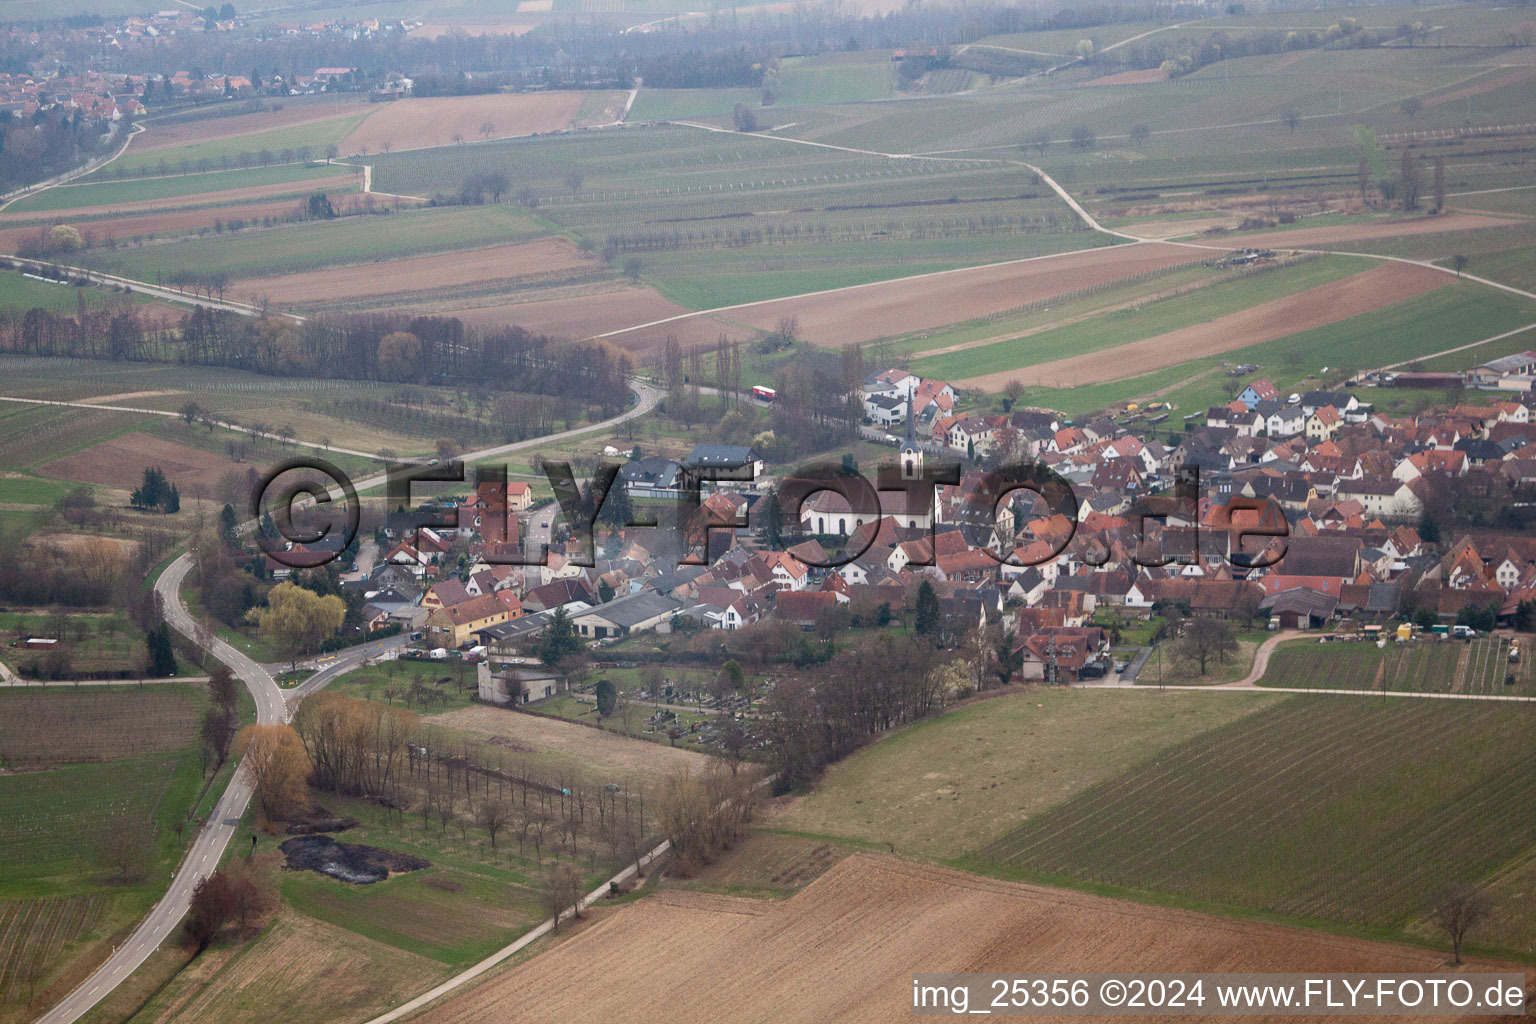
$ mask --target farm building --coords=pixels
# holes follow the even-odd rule
[[[1260,609],[1270,613],[1271,622],[1284,629],[1305,629],[1322,628],[1331,620],[1339,600],[1329,594],[1308,587],[1300,586],[1267,596],[1260,604]]]
[[[681,607],[681,603],[653,592],[644,592],[614,600],[573,616],[572,621],[579,635],[598,639],[623,636],[633,632],[664,628],[676,611]]]
[[[493,672],[488,663],[482,662],[478,667],[478,700],[491,704],[508,705],[513,703],[514,692],[518,697],[517,703],[529,703],[551,697],[568,689],[567,680],[558,674],[542,670],[510,668],[500,672]]]

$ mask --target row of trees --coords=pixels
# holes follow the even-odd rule
[[[941,708],[956,679],[941,665],[932,644],[923,639],[880,634],[866,646],[843,649],[812,677],[797,674],[779,680],[766,701],[761,719],[777,793],[808,785],[825,765],[841,758],[880,733],[921,718]]]

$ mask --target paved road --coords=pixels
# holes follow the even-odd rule
[[[122,946],[77,988],[39,1019],[39,1024],[72,1024],[131,974],[165,941],[171,937],[188,907],[195,884],[217,867],[253,794],[244,772],[235,772],[208,823],[195,838],[165,894]],[[259,725],[288,723],[293,705],[370,658],[407,642],[403,635],[354,647],[319,660],[320,671],[288,692],[280,689],[269,670],[229,644],[199,627],[181,600],[181,587],[193,564],[190,554],[183,554],[169,565],[156,582],[169,625],[186,636],[201,635],[215,657],[230,668],[245,685],[255,701]],[[628,411],[595,425],[467,453],[462,457],[467,463],[540,446],[619,424],[653,410],[663,396],[662,390],[637,381],[630,384],[637,401]],[[359,492],[385,483],[384,473],[355,482]],[[535,522],[551,521],[554,509],[535,514]],[[548,538],[548,528],[535,527],[529,532],[543,540]]]
[[[199,881],[216,869],[253,794],[245,772],[235,772],[207,825],[200,831],[174,875],[169,889],[123,945],[73,992],[41,1018],[39,1024],[71,1024],[131,975],[162,943],[173,936]],[[293,690],[282,691],[267,669],[216,636],[210,641],[213,654],[237,674],[255,699],[259,725],[283,724],[289,720],[291,706],[382,651],[406,643],[402,635],[348,649],[326,660],[318,673]],[[156,584],[169,624],[185,635],[193,635],[197,626],[179,597],[182,584],[192,565],[191,555],[183,554],[163,572]]]
[[[227,786],[206,826],[198,833],[166,892],[124,944],[74,991],[40,1018],[40,1024],[71,1024],[135,971],[174,931],[188,907],[195,884],[216,868],[249,802],[252,790],[244,773],[237,771]],[[258,724],[286,723],[289,714],[280,689],[264,668],[216,637],[211,641],[214,654],[234,671],[245,684],[256,703]],[[193,563],[190,555],[182,555],[161,574],[155,589],[162,597],[167,621],[180,632],[192,636],[196,626],[180,599],[180,587]]]

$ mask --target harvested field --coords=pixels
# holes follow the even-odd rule
[[[366,104],[362,95],[338,93],[330,102],[299,104],[287,103],[279,110],[267,110],[254,113],[195,119],[174,119],[148,122],[145,131],[133,139],[129,149],[135,153],[150,151],[176,146],[184,146],[333,119],[343,115],[358,113]]]
[[[1234,971],[1423,972],[1442,969],[1445,957],[1438,952],[1128,903],[1075,892],[1003,882],[868,854],[855,854],[787,901],[769,902],[700,893],[667,892],[618,911],[532,960],[429,1010],[418,1019],[433,1024],[560,1020],[564,1022],[651,1021],[886,1022],[911,1015],[910,975],[915,972]],[[572,999],[572,979],[601,975],[605,984],[583,986],[581,999]]]
[[[1107,282],[1199,259],[1199,250],[1156,243],[1143,243],[1088,250],[915,276],[808,295],[769,300],[700,314],[696,318],[724,320],[762,331],[772,331],[783,316],[797,316],[802,337],[814,345],[836,347],[938,327],[1012,309]],[[610,338],[625,348],[648,349],[659,345],[669,333],[681,336],[687,320],[627,330]],[[712,340],[720,332],[713,326],[705,331]]]
[[[1160,68],[1132,70],[1093,79],[1083,84],[1090,86],[1123,85],[1146,84],[1167,81],[1169,75]]]
[[[624,330],[625,326],[687,315],[688,311],[648,288],[630,288],[554,299],[450,310],[443,314],[459,317],[467,325],[479,327],[517,325],[530,331],[559,337],[586,338],[624,329],[610,340],[629,351],[639,353],[659,349],[668,334],[676,335],[684,346],[714,344],[724,325],[712,317],[691,316],[656,327],[636,331]]]
[[[1091,353],[956,381],[957,385],[995,392],[1015,378],[1027,385],[1066,386],[1124,379],[1209,356],[1299,333],[1393,304],[1451,283],[1447,275],[1423,267],[1392,263],[1194,326]]]
[[[664,773],[680,769],[699,769],[713,759],[699,753],[626,737],[580,725],[482,705],[428,718],[428,724],[508,741],[515,749],[572,756],[591,766],[629,773]]]
[[[420,291],[450,289],[461,286],[548,274],[597,264],[564,239],[546,239],[537,241],[414,258],[337,267],[319,271],[239,281],[235,289],[242,294],[271,296],[280,306],[300,306],[376,296],[391,296]]]
[[[239,464],[221,456],[147,434],[135,432],[94,445],[78,453],[49,462],[38,468],[42,474],[130,490],[142,483],[144,469],[151,466],[160,468],[170,480],[184,491],[200,484],[209,487],[226,471],[244,472],[248,464]]]
[[[1453,213],[1432,217],[1383,221],[1363,221],[1359,223],[1294,229],[1235,236],[1232,241],[1233,247],[1270,247],[1280,249],[1292,249],[1314,247],[1336,247],[1343,244],[1398,237],[1511,226],[1519,222],[1510,219],[1470,214]]]
[[[0,690],[0,761],[10,768],[30,768],[75,763],[103,761],[182,750],[197,743],[204,704],[188,686],[157,686],[127,690],[43,688]]]
[[[386,141],[394,151],[453,145],[457,133],[465,142],[483,138],[505,138],[554,131],[569,127],[581,109],[584,93],[575,91],[404,99],[381,105],[340,143],[342,153],[381,152]],[[489,123],[493,129],[483,137],[481,127]]]

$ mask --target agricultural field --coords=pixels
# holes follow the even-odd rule
[[[0,1022],[27,1021],[83,979],[90,966],[104,958],[159,897],[190,836],[189,821],[211,809],[232,769],[228,765],[212,779],[207,778],[196,744],[205,700],[200,690],[182,685],[121,688],[0,689],[0,753],[6,769],[24,769],[0,777],[0,872],[0,993]],[[124,879],[103,856],[109,836],[138,821],[151,828],[140,871]],[[253,714],[248,700],[242,700],[243,721]]]
[[[1236,908],[1391,932],[1415,920],[1447,881],[1478,881],[1527,850],[1536,805],[1516,780],[1536,755],[1528,707],[1453,701],[1298,696],[1175,747],[1025,823],[977,852],[974,862],[1035,879],[1068,879],[1127,892],[1168,894],[1201,906]]]
[[[995,880],[863,853],[848,857],[788,900],[767,901],[698,892],[667,891],[624,908],[598,911],[596,921],[538,956],[427,1009],[419,1019],[434,1024],[481,1024],[492,1021],[655,1019],[683,1022],[760,1018],[768,1005],[775,1021],[885,1021],[910,1012],[911,992],[890,980],[918,964],[931,971],[1216,971],[1231,970],[1426,971],[1439,968],[1443,954],[1409,946],[1334,936]],[[601,970],[608,981],[573,1000],[569,980]]]
[[[315,166],[285,165],[261,169],[65,185],[19,198],[4,208],[5,216],[0,222],[21,218],[21,214],[50,214],[61,217],[57,211],[88,211],[98,207],[119,210],[149,206],[189,205],[249,198],[257,189],[299,192],[307,186],[332,183],[333,179],[358,175],[357,168],[339,164],[320,164]]]
[[[524,211],[502,205],[489,208],[405,211],[294,225],[269,232],[242,232],[218,238],[206,238],[172,246],[153,246],[95,256],[92,265],[106,271],[150,281],[182,271],[199,271],[215,265],[238,279],[315,269],[334,264],[354,263],[366,257],[378,259],[529,240],[547,233]]]
[[[680,770],[697,770],[710,762],[709,756],[692,751],[625,737],[610,731],[482,705],[429,717],[425,723],[487,745],[493,753],[499,749],[510,763],[526,758],[537,764],[577,771],[580,775],[604,782],[635,777],[653,781]]]
[[[1068,323],[1053,329],[1048,319],[1032,330],[1026,343],[1019,337],[995,340],[989,344],[939,345],[943,350],[923,359],[925,352],[918,352],[917,372],[928,372],[943,379],[974,376],[991,370],[1012,369],[1160,335],[1308,291],[1370,269],[1370,262],[1341,257],[1305,261],[1226,279],[1219,271],[1202,267],[1203,259],[1173,266],[1166,278],[1160,274],[1144,281],[1098,289],[1084,288],[1084,298],[1123,290],[1141,300],[1120,303],[1122,308],[1076,316],[1067,304],[1076,298],[1070,294],[1039,299]],[[1191,279],[1206,286],[1161,300],[1154,295],[1177,273],[1186,284]]]
[[[6,714],[0,721],[0,758],[8,769],[36,768],[58,763],[89,763],[178,751],[198,729],[207,703],[190,687],[157,685],[149,688],[97,689],[40,688],[0,690],[0,706]]]
[[[1523,644],[1519,661],[1510,662],[1511,641],[1508,637],[1494,636],[1467,641],[1423,639],[1405,644],[1390,642],[1384,650],[1368,643],[1310,644],[1304,641],[1286,644],[1274,652],[1260,685],[1293,688],[1348,689],[1405,692],[1527,696],[1536,695],[1536,672]]]
[[[1221,372],[1220,361],[1249,362],[1266,367],[1277,388],[1294,390],[1325,365],[1340,382],[1352,371],[1382,365],[1383,353],[1391,353],[1393,361],[1421,358],[1446,349],[1449,338],[1459,345],[1493,337],[1536,321],[1536,302],[1465,282],[1456,282],[1384,309],[1271,341],[1229,350],[1224,357],[1197,359],[1163,370],[1107,384],[1031,390],[1031,402],[1079,415],[1120,401],[1155,398],[1170,402],[1178,411],[1197,412],[1232,399],[1232,381]],[[1416,396],[1384,390],[1374,393],[1385,407]],[[1461,354],[1462,367],[1482,360],[1476,348]]]
[[[287,308],[337,307],[363,299],[372,305],[384,300],[393,304],[438,297],[444,290],[512,289],[521,284],[550,286],[600,273],[598,263],[562,238],[544,240],[422,257],[335,267],[330,269],[242,281],[239,286],[248,294],[270,296],[275,304]]]
[[[443,147],[480,140],[509,138],[557,131],[579,124],[585,97],[583,92],[568,91],[399,100],[377,106],[340,141],[341,152],[349,155]]]
[[[364,119],[365,113],[333,113],[329,117],[264,130],[236,133],[237,125],[220,125],[222,121],[239,119],[223,118],[194,122],[178,133],[178,140],[159,148],[138,148],[136,139],[121,158],[89,177],[91,181],[101,181],[136,173],[145,176],[164,176],[231,167],[269,166],[276,163],[291,164],[324,157],[329,147],[340,143]],[[143,137],[148,138],[153,132],[152,128]]]
[[[173,148],[295,127],[345,116],[365,116],[373,110],[361,95],[338,92],[329,95],[223,105],[209,109],[192,111],[144,119],[145,131],[133,139],[132,149],[146,151]]]
[[[1273,698],[1243,694],[1213,700],[1205,695],[1047,688],[1033,693],[981,700],[888,736],[833,767],[809,795],[793,798],[770,814],[772,826],[797,833],[841,837],[896,847],[898,853],[938,858],[955,858],[1102,780],[1116,776],[1150,754],[1273,705]]]
[[[132,1014],[135,1024],[164,1024],[210,1020],[233,1021],[270,1020],[274,1013],[289,1021],[324,1024],[342,1017],[362,1019],[432,986],[447,972],[439,964],[298,912],[284,909],[249,947],[214,947],[203,954]]]
[[[1217,355],[1295,335],[1297,330],[1322,329],[1343,320],[1371,316],[1371,312],[1450,285],[1447,277],[1429,269],[1394,264],[1376,267],[1338,281],[1253,305],[1207,322],[1107,348],[1096,355],[1067,356],[1033,365],[1023,372],[1005,371],[963,378],[957,383],[987,391],[999,391],[1011,378],[1058,388],[1070,382],[1091,383],[1129,378],[1199,358]]]

